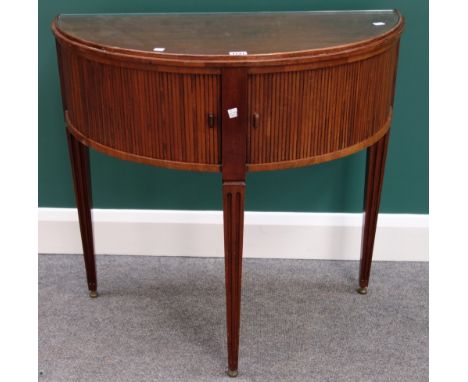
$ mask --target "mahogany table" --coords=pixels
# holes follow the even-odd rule
[[[238,360],[245,182],[246,172],[299,167],[332,160],[368,148],[364,205],[365,212],[358,292],[367,293],[392,112],[400,35],[403,29],[403,18],[397,10],[380,11],[136,14],[59,15],[52,23],[57,49],[63,104],[88,285],[91,297],[97,297],[97,286],[91,215],[91,198],[88,147],[119,158],[169,168],[222,173],[227,319],[228,375],[237,376]]]

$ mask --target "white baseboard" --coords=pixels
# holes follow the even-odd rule
[[[223,257],[223,241],[222,212],[218,211],[123,210],[93,209],[93,218],[96,254],[212,257]],[[362,213],[310,213],[276,212],[245,212],[244,257],[267,258],[348,260],[358,260],[360,256]],[[375,244],[374,259],[386,261],[428,261],[428,253],[429,219],[428,215],[393,214],[380,214]],[[39,253],[82,253],[76,209],[48,208],[39,208]]]

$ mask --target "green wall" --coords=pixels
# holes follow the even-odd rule
[[[154,1],[148,0],[39,0],[39,206],[44,207],[74,207],[74,202],[59,89],[54,40],[50,30],[50,22],[57,13],[154,12],[293,10],[358,9],[399,9],[406,18],[406,29],[402,39],[394,114],[381,207],[383,213],[428,213],[428,0],[409,0],[389,1],[384,0],[350,1],[339,0],[317,1],[295,0],[284,1],[272,0],[248,0],[226,1],[204,0],[193,1],[173,0]],[[221,178],[219,174],[206,174],[162,169],[122,161],[91,151],[94,207],[101,208],[177,209],[212,210],[221,209]],[[275,211],[357,212],[362,209],[365,156],[363,151],[346,158],[306,168],[249,174],[247,180],[246,208],[250,210]]]

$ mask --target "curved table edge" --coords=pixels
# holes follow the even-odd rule
[[[352,56],[357,59],[376,54],[398,40],[404,28],[405,19],[397,9],[396,11],[399,17],[398,23],[390,30],[381,35],[368,39],[353,43],[327,48],[281,53],[252,55],[248,56],[208,56],[165,54],[161,54],[121,48],[109,47],[75,37],[61,30],[57,24],[58,16],[51,22],[51,28],[54,36],[62,42],[74,46],[82,51],[99,56],[119,58],[123,60],[127,60],[158,65],[177,66],[198,66],[203,67],[210,66],[266,66],[289,65],[324,61],[331,62]]]

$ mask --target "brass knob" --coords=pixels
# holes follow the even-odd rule
[[[208,126],[211,128],[215,127],[214,126],[214,124],[215,120],[214,115],[213,113],[209,113],[208,116]]]
[[[260,117],[259,113],[255,112],[254,114],[253,112],[253,126],[254,128],[258,128],[260,125]]]

